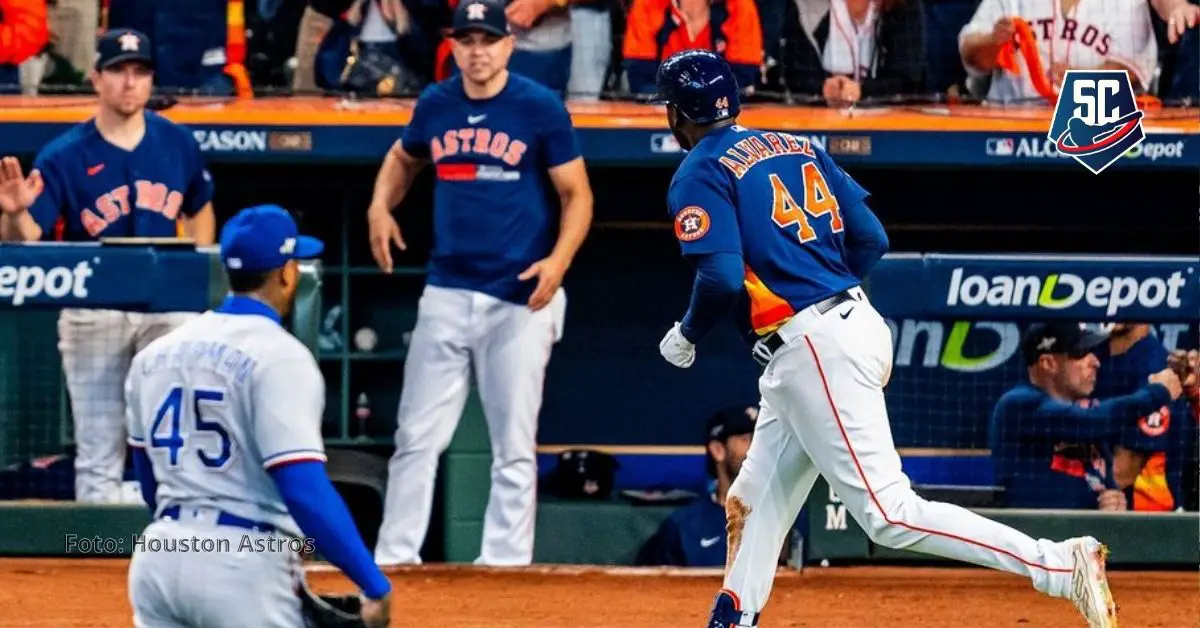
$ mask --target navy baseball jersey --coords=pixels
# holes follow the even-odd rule
[[[765,132],[732,125],[707,133],[686,157],[674,176],[668,194],[668,206],[684,255],[731,253],[742,255],[745,265],[749,326],[758,336],[771,332],[803,308],[861,283],[847,262],[846,231],[875,221],[858,216],[854,212],[870,212],[862,202],[869,194],[817,147],[801,137],[779,132]]]
[[[1131,510],[1173,510],[1182,492],[1182,479],[1191,454],[1195,449],[1197,426],[1187,401],[1182,397],[1151,412],[1138,416],[1136,422],[1124,430],[1117,441],[1120,445],[1149,455],[1134,487]],[[1103,398],[1126,394],[1143,386],[1150,375],[1165,368],[1168,354],[1160,338],[1149,334],[1118,355],[1111,355],[1107,342],[1094,351],[1101,364],[1098,370],[1094,397]]]
[[[212,200],[213,185],[197,143],[189,131],[152,112],[146,112],[146,135],[132,152],[115,146],[101,136],[93,120],[78,124],[43,148],[33,163],[43,176],[45,188],[28,211],[42,230],[44,240],[86,241],[106,237],[174,237],[178,235],[178,216],[192,216]],[[55,233],[61,219],[61,234]]]
[[[580,147],[568,113],[561,99],[548,89],[518,74],[510,74],[503,91],[488,99],[468,99],[459,75],[427,87],[419,98],[402,140],[403,149],[411,156],[432,161],[436,172],[434,219],[434,242],[427,281],[430,285],[478,291],[512,303],[526,303],[537,281],[519,281],[516,277],[532,263],[547,256],[553,247],[556,223],[555,197],[546,171],[580,157]]]
[[[717,503],[711,494],[707,494],[672,512],[662,523],[655,533],[643,546],[637,558],[637,564],[645,566],[660,565],[698,567],[719,567],[725,565],[727,552],[726,519],[724,507]]]
[[[994,407],[989,430],[989,442],[997,483],[1005,488],[1005,504],[1010,507],[1096,509],[1099,491],[1118,488],[1112,475],[1111,442],[1139,417],[1160,408],[1170,400],[1166,387],[1156,384],[1143,386],[1130,394],[1101,400],[1085,399],[1072,403],[1053,398],[1044,391],[1029,384],[1021,384],[1004,394]]]

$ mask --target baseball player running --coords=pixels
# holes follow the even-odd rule
[[[277,206],[260,206],[241,211],[221,230],[220,249],[232,292],[218,308],[198,316],[150,344],[134,357],[125,388],[130,442],[142,492],[156,518],[135,543],[129,574],[129,592],[137,627],[289,628],[330,625],[387,626],[390,606],[390,584],[375,564],[347,509],[325,472],[325,454],[320,428],[324,405],[324,382],[312,353],[280,325],[292,307],[299,279],[298,259],[314,258],[324,250],[321,240],[300,235],[290,214]],[[299,554],[315,548],[362,589],[360,624],[326,624],[309,616]]]
[[[42,240],[89,241],[114,237],[187,237],[202,245],[213,244],[215,231],[211,180],[195,140],[187,130],[145,109],[152,90],[154,61],[148,37],[132,30],[112,30],[98,41],[96,65],[88,75],[99,96],[95,117],[73,127],[39,151],[28,178],[15,158],[5,157],[0,167],[0,240],[32,242]],[[76,500],[86,502],[120,502],[125,461],[122,386],[131,357],[136,351],[195,314],[191,313],[140,314],[111,310],[63,309],[58,320],[59,345],[72,406],[76,448]]]
[[[892,441],[883,394],[893,364],[891,333],[858,284],[888,248],[886,234],[864,201],[868,194],[821,150],[796,136],[739,127],[738,89],[729,66],[708,51],[686,51],[668,58],[659,68],[657,84],[672,132],[688,153],[669,186],[668,203],[683,254],[696,262],[698,268],[690,308],[660,342],[660,352],[672,364],[683,369],[693,364],[698,343],[738,299],[744,285],[749,304],[749,324],[757,337],[753,353],[766,367],[760,380],[761,410],[747,458],[725,501],[729,551],[723,588],[716,597],[708,627],[755,626],[769,595],[783,541],[818,475],[823,475],[874,543],[946,557],[1027,576],[1039,592],[1070,599],[1094,627],[1117,625],[1105,574],[1105,549],[1092,537],[1057,543],[1032,538],[955,506],[926,501],[914,494]]]
[[[566,298],[560,284],[591,224],[593,199],[575,131],[561,99],[547,89],[506,69],[513,47],[502,0],[467,0],[458,5],[453,18],[452,49],[460,74],[428,87],[420,96],[404,136],[391,148],[380,170],[368,216],[372,254],[384,272],[392,269],[391,245],[407,248],[391,210],[402,201],[418,171],[429,161],[435,164],[434,246],[407,356],[384,514],[374,558],[381,564],[417,563],[430,516],[438,456],[449,445],[467,398],[472,368],[488,424],[493,461],[491,494],[486,510],[479,564],[524,565],[532,561],[536,490],[536,432],[545,370],[553,343],[561,336]],[[547,178],[561,204],[561,220],[555,242],[552,205],[548,200]]]

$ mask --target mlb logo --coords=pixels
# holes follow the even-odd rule
[[[1015,141],[1011,138],[988,138],[986,145],[986,153],[990,156],[1012,156],[1015,151]]]
[[[1066,74],[1047,136],[1060,154],[1071,157],[1095,174],[1099,174],[1127,152],[1146,139],[1142,124],[1143,112],[1137,108],[1131,83],[1126,72],[1117,70],[1086,71],[1069,70]]]

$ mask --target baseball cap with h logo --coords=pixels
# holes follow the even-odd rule
[[[220,239],[220,253],[223,264],[227,269],[237,271],[264,272],[283,267],[290,259],[309,259],[317,257],[324,251],[324,243],[315,237],[300,235],[296,222],[288,211],[276,205],[260,205],[242,210],[227,222],[222,229]]]

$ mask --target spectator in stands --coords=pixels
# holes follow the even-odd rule
[[[144,33],[154,42],[156,59],[155,86],[168,91],[181,90],[205,94],[232,95],[245,79],[245,36],[242,14],[231,10],[227,0],[115,0],[108,6],[108,27],[112,29],[128,28]]]
[[[670,514],[640,551],[636,561],[640,565],[664,565],[698,567],[719,567],[725,565],[727,551],[726,524],[724,505],[725,495],[740,470],[749,449],[758,413],[758,407],[734,406],[721,411],[711,417],[706,424],[706,469],[713,480],[709,493]]]
[[[319,49],[337,20],[350,9],[355,0],[309,0],[302,16],[297,37],[292,89],[297,92],[311,92],[317,90],[315,68],[315,62]]]
[[[1002,395],[992,413],[989,438],[998,483],[1005,489],[1004,501],[1009,507],[1127,510],[1127,499],[1114,480],[1110,444],[1125,428],[1181,396],[1182,390],[1178,376],[1167,367],[1151,375],[1132,394],[1100,400],[1093,398],[1099,364],[1095,352],[1108,336],[1082,330],[1078,324],[1040,323],[1030,326],[1021,342],[1029,380]]]
[[[582,101],[597,101],[603,89],[612,57],[613,44],[611,11],[613,0],[575,0],[570,3],[571,36],[573,44],[572,49],[570,75],[567,92],[570,99]]]
[[[1039,7],[1035,12],[1013,16],[1010,3],[1000,0],[983,0],[971,20],[959,33],[959,52],[970,77],[969,87],[978,95],[985,93],[988,100],[1000,102],[1043,101],[1057,91],[1067,69],[1115,69],[1127,71],[1135,91],[1149,90],[1157,63],[1157,46],[1148,6],[1144,0],[1120,0],[1099,5],[1081,0],[1048,0],[1044,3],[1017,3],[1022,7]],[[1014,41],[1030,37],[1037,50],[1035,67],[1027,67],[1016,51]],[[991,79],[986,91],[981,85]]]
[[[920,94],[924,89],[926,61],[922,0],[796,0],[786,3],[784,75],[787,88],[795,95],[823,98],[830,107],[852,106],[863,98],[891,97]]]
[[[19,66],[42,51],[49,39],[47,5],[45,0],[0,0],[0,93],[16,93],[20,91],[21,80]]]
[[[336,28],[327,35],[327,39],[338,37],[346,47],[335,46],[335,63],[317,63],[318,86],[383,96],[394,95],[416,96],[429,78],[421,71],[430,64],[426,59],[426,41],[422,29],[411,17],[409,10],[401,0],[355,0],[345,17],[345,30]],[[325,56],[331,42],[326,41],[318,58]]]
[[[94,63],[97,32],[99,25],[100,8],[98,0],[53,0],[49,17],[53,43],[56,51],[71,64],[74,70],[85,73]]]
[[[762,27],[754,0],[633,0],[628,16],[623,46],[624,68],[630,92],[639,95],[654,94],[657,68],[662,60],[679,51],[689,49],[708,49],[724,57],[731,65],[744,94],[751,95],[758,84],[764,59]]]
[[[1195,393],[1194,387],[1185,386],[1184,395],[1176,401],[1136,418],[1135,422],[1124,429],[1115,442],[1113,450],[1113,475],[1117,486],[1126,492],[1130,509],[1138,511],[1171,511],[1182,505],[1182,482],[1196,445],[1196,420],[1187,398]],[[1168,353],[1160,339],[1151,333],[1150,325],[1143,323],[1118,323],[1111,326],[1108,341],[1097,346],[1095,354],[1100,363],[1093,395],[1098,398],[1116,397],[1136,391],[1148,377],[1167,365]]]
[[[1167,24],[1167,31],[1168,43],[1176,44],[1184,37],[1187,31],[1196,29],[1200,24],[1200,5],[1194,0],[1150,0],[1151,4],[1155,11]]]
[[[1167,23],[1167,40],[1170,45],[1175,46],[1177,53],[1174,71],[1171,81],[1162,88],[1166,98],[1171,100],[1190,99],[1193,104],[1200,100],[1200,34],[1196,27],[1200,25],[1200,7],[1195,0],[1150,0],[1156,11]]]

